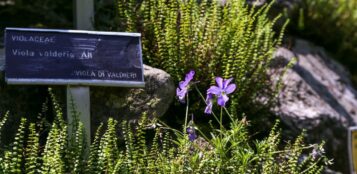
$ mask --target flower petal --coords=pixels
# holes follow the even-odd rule
[[[195,74],[195,71],[191,70],[190,72],[186,74],[185,79],[185,81],[190,82],[193,78]]]
[[[188,127],[186,130],[186,131],[188,135],[189,140],[192,142],[196,139],[197,139],[197,135],[195,129],[192,127]]]
[[[188,83],[187,81],[180,81],[179,84],[180,89],[183,89],[187,87]]]
[[[219,77],[215,77],[217,78],[215,79],[217,84],[219,88],[223,89],[223,78]]]
[[[206,101],[205,99],[206,104],[211,103],[212,103],[213,95],[210,93],[208,93],[206,97]]]
[[[227,95],[224,94],[219,97],[218,98],[217,102],[218,104],[219,105],[223,107],[224,107],[226,103],[229,99]]]
[[[212,108],[213,104],[211,103],[209,103],[206,107],[204,113],[207,114],[211,114],[212,112]]]
[[[176,90],[176,96],[179,96],[181,91],[180,87],[179,89],[178,87]]]
[[[190,134],[194,132],[192,131],[194,131],[192,127],[187,127],[186,130],[187,133]]]
[[[235,84],[232,84],[228,85],[225,89],[225,93],[228,94],[232,94],[230,93],[234,92],[235,88],[236,90],[236,85]]]
[[[207,94],[214,94],[218,96],[222,95],[221,94],[221,89],[219,87],[215,86],[211,86],[207,91]]]
[[[194,133],[188,135],[189,137],[189,139],[192,143],[196,138],[197,140],[197,136],[195,131]]]
[[[234,78],[230,78],[228,79],[223,81],[223,89],[225,89],[233,79]]]
[[[184,98],[185,98],[187,91],[187,89],[183,89],[181,90],[178,88],[177,87],[176,94],[180,102],[183,103],[185,102]]]

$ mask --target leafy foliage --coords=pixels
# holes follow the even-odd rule
[[[211,138],[207,138],[203,133],[200,138],[193,141],[188,141],[187,134],[169,127],[163,123],[147,119],[145,114],[138,124],[124,122],[119,125],[115,120],[109,119],[105,129],[102,123],[96,133],[92,145],[86,151],[84,143],[83,125],[76,118],[72,124],[73,128],[70,133],[67,125],[62,118],[62,111],[58,110],[56,119],[53,123],[49,132],[44,146],[40,146],[38,129],[34,123],[28,123],[26,119],[22,119],[13,144],[7,149],[0,149],[0,173],[7,173],[127,173],[270,173],[321,173],[324,166],[330,162],[323,156],[322,145],[303,145],[303,134],[293,142],[284,145],[280,139],[280,132],[277,128],[278,122],[267,138],[263,140],[251,140],[246,129],[248,124],[246,120],[240,120],[233,119],[229,127],[220,130],[212,128]],[[123,134],[122,139],[117,135],[118,129]],[[57,103],[52,95],[54,106]],[[153,138],[148,138],[152,134]],[[307,152],[312,150],[312,154]],[[316,155],[317,150],[320,155]],[[59,109],[61,107],[53,107]]]
[[[62,1],[40,0],[34,0],[30,2],[25,0],[10,0],[8,1],[0,1],[0,21],[2,21],[0,24],[0,39],[3,36],[5,27],[20,27],[59,28],[73,28],[73,24],[72,20],[73,16],[73,4],[69,1]],[[3,43],[1,39],[0,44],[1,48]]]
[[[240,107],[247,105],[251,105],[251,101],[260,93],[267,89],[268,81],[267,82],[266,72],[276,46],[280,44],[285,26],[281,28],[281,33],[276,33],[273,29],[274,25],[281,15],[277,16],[272,21],[267,14],[271,7],[272,3],[259,8],[249,7],[244,0],[213,1],[207,0],[198,1],[196,0],[174,1],[158,0],[144,0],[140,1],[132,0],[117,0],[117,14],[114,18],[112,13],[104,12],[102,13],[111,16],[109,22],[98,21],[102,26],[96,26],[102,29],[123,31],[138,32],[142,33],[143,55],[145,62],[155,67],[163,69],[173,76],[176,81],[180,80],[181,75],[191,69],[195,69],[196,73],[197,79],[205,79],[199,83],[205,86],[214,82],[214,77],[222,74],[224,78],[233,77],[240,90],[235,96],[235,106]]]

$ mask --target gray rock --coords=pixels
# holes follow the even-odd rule
[[[105,122],[108,117],[113,117],[118,120],[127,120],[136,121],[145,111],[149,118],[160,117],[165,113],[172,102],[175,95],[175,85],[170,75],[164,71],[159,69],[144,65],[144,70],[145,88],[128,88],[106,87],[91,87],[91,109],[92,119],[91,119],[93,128],[99,125],[100,122]]]
[[[301,4],[302,2],[302,0],[275,0],[274,6],[279,7],[280,7],[280,11],[281,10],[284,8],[290,9],[295,7]],[[249,5],[262,6],[271,2],[271,0],[246,0],[246,1]]]
[[[341,172],[337,172],[327,168],[325,169],[324,169],[323,173],[326,174],[343,174]]]
[[[91,97],[91,116],[92,136],[100,123],[107,121],[109,117],[113,117],[119,121],[123,120],[127,120],[135,122],[145,112],[149,118],[160,117],[165,113],[172,102],[175,95],[175,85],[170,75],[164,71],[144,65],[144,70],[145,88],[130,88],[108,87],[90,87]],[[11,116],[9,120],[9,126],[18,124],[20,117],[24,116],[34,118],[29,120],[34,120],[41,110],[41,106],[48,96],[47,86],[22,86],[6,85],[4,81],[4,75],[1,71],[2,64],[1,49],[0,50],[0,95],[3,100],[0,101],[0,119],[7,110],[10,110]],[[66,101],[65,88],[63,85],[58,87],[54,87],[54,91],[62,107],[65,106]],[[2,138],[7,140],[10,142],[2,142],[8,144],[13,140],[11,137],[18,127],[6,127],[8,134],[11,134],[10,138],[4,137]]]
[[[302,0],[276,0],[276,5],[286,8],[290,9],[295,7],[301,4],[302,2]]]
[[[246,1],[249,5],[260,6],[261,6],[265,4],[266,2],[266,0],[248,0]]]
[[[274,83],[278,81],[280,73],[284,71],[284,66],[295,57],[297,58],[296,63],[289,69],[287,69],[286,73],[282,78],[282,87],[278,97],[277,105],[273,110],[288,127],[291,132],[296,135],[300,133],[305,128],[308,134],[307,141],[310,143],[318,143],[322,141],[326,141],[326,151],[329,157],[335,158],[332,169],[341,171],[344,173],[348,172],[347,131],[348,127],[357,124],[357,92],[352,86],[348,73],[343,66],[331,59],[326,53],[324,49],[316,46],[306,41],[297,39],[291,50],[282,47],[277,50],[275,54],[275,59],[271,71],[271,78]]]

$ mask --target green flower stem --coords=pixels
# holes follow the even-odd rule
[[[195,130],[199,130],[197,131],[202,135],[204,139],[212,145],[213,145],[212,141],[199,129],[198,128]]]
[[[300,173],[301,174],[303,174],[309,171],[311,170],[309,169],[311,169],[317,165],[318,164],[320,164],[318,163],[322,160],[321,159],[317,159],[319,160],[317,161],[310,166]]]
[[[188,113],[189,107],[189,95],[187,94],[189,94],[187,91],[186,95],[186,99],[187,101],[186,106],[185,121],[184,126],[183,133],[186,134],[187,124]]]
[[[315,147],[315,144],[311,144],[313,145],[306,146],[300,147],[302,148],[298,148],[295,150],[303,150],[310,149]],[[288,149],[290,150],[283,150],[272,152],[272,154],[287,153],[293,150]]]
[[[170,130],[179,134],[183,134],[184,136],[184,133],[180,132],[180,131],[173,128],[172,128],[162,121],[161,120],[157,120],[158,122],[164,126],[165,126],[164,129]]]
[[[223,120],[222,122],[223,118],[223,107],[221,107],[220,112],[220,123],[219,121],[220,125],[220,134],[222,139],[223,137],[222,133],[223,131],[223,122],[222,124]]]
[[[234,121],[234,120],[232,116],[228,111],[226,107],[223,107],[226,113],[229,117],[232,122]]]

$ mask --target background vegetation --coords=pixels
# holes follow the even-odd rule
[[[25,0],[1,0],[0,3],[0,47],[2,47],[2,37],[4,33],[4,27],[38,27],[55,28],[59,28],[68,29],[73,28],[72,16],[73,10],[73,5],[72,1],[62,1],[40,0],[33,0],[29,1]]]
[[[72,29],[73,27],[72,17],[73,9],[73,1],[67,1],[37,0],[26,1],[28,0],[0,0],[0,49],[3,49],[4,43],[3,39],[5,27],[24,27],[47,28]],[[16,131],[12,125],[16,125],[20,123],[21,117],[25,116],[29,121],[33,121],[37,118],[37,114],[41,111],[41,106],[46,100],[48,96],[47,87],[45,86],[16,86],[6,85],[4,78],[4,72],[0,71],[0,115],[4,115],[8,110],[12,110],[9,114],[8,124],[3,128],[7,130],[7,134],[2,134],[3,138],[0,145],[7,144],[11,142]],[[56,87],[56,91],[62,91],[65,95],[65,87]],[[53,121],[53,115],[47,112],[48,117],[46,117],[49,121]]]
[[[162,125],[155,121],[148,122],[144,115],[137,126],[125,122],[121,123],[120,129],[123,138],[118,137],[117,132],[119,125],[115,120],[109,118],[107,126],[100,126],[90,147],[86,147],[82,123],[76,119],[70,124],[64,123],[62,111],[53,94],[51,94],[52,101],[56,117],[50,126],[41,119],[34,123],[30,123],[24,118],[22,119],[12,145],[0,150],[0,172],[5,173],[48,173],[52,174],[65,173],[260,173],[272,174],[277,173],[321,173],[329,162],[323,154],[322,145],[303,145],[303,134],[294,141],[281,144],[280,133],[276,125],[270,133],[269,137],[263,140],[251,140],[246,130],[247,122],[233,119],[228,129],[215,130],[212,126],[212,139],[200,138],[190,142],[186,133]],[[6,122],[8,116],[7,114],[0,120],[0,131]],[[147,136],[151,130],[154,134],[153,139]],[[41,142],[41,138],[45,137],[46,141]]]
[[[276,25],[281,15],[268,16],[271,5],[256,8],[246,5],[245,0],[217,1],[201,0],[198,4],[195,0],[179,1],[151,0],[117,0],[114,4],[106,0],[97,0],[96,6],[95,26],[97,30],[141,32],[143,36],[143,53],[145,63],[165,70],[171,74],[177,83],[189,69],[196,69],[199,89],[212,84],[214,76],[234,77],[238,90],[231,101],[229,110],[236,116],[233,122],[225,120],[225,126],[231,128],[221,133],[214,129],[215,125],[206,123],[211,117],[202,117],[204,103],[199,95],[193,94],[192,109],[199,121],[198,125],[202,128],[204,134],[224,135],[223,137],[213,136],[205,139],[217,142],[209,142],[206,150],[196,143],[188,142],[183,132],[174,131],[167,126],[160,125],[154,129],[147,129],[144,125],[158,124],[144,122],[137,129],[126,124],[119,124],[112,120],[98,132],[87,159],[84,151],[83,134],[80,123],[65,124],[60,113],[56,113],[56,120],[52,125],[52,119],[33,124],[34,119],[23,119],[13,144],[2,148],[1,169],[10,173],[30,171],[45,173],[70,171],[85,172],[85,167],[94,171],[105,170],[109,172],[131,172],[152,171],[165,173],[173,169],[184,172],[230,172],[234,169],[258,173],[275,173],[283,170],[289,173],[310,172],[319,172],[324,158],[313,158],[313,154],[322,150],[315,145],[303,145],[302,136],[288,143],[281,143],[279,131],[275,127],[271,133],[257,131],[261,126],[256,124],[255,119],[265,123],[267,113],[260,109],[255,101],[262,96],[268,96],[268,100],[272,100],[275,93],[268,88],[271,84],[267,80],[266,72],[276,47],[280,45],[285,25]],[[287,29],[290,34],[309,39],[323,46],[341,62],[347,66],[353,74],[355,84],[357,84],[357,70],[352,67],[357,63],[356,16],[357,2],[347,0],[303,0],[289,16],[293,20]],[[64,1],[31,1],[15,0],[16,5],[0,5],[0,27],[13,26],[25,27],[72,28],[72,4]],[[180,127],[184,113],[183,106],[176,103],[167,114],[170,120],[176,120],[169,126]],[[242,118],[243,113],[253,120],[254,132],[246,131],[252,128],[237,118]],[[75,136],[67,132],[67,126],[75,126]],[[124,139],[117,138],[114,132],[123,132]],[[255,139],[261,133],[269,138]],[[158,158],[152,158],[153,153],[158,154]],[[7,137],[7,141],[13,140]]]
[[[351,0],[303,0],[301,3],[296,5],[289,16],[293,20],[288,30],[294,35],[305,38],[314,42],[318,45],[322,46],[340,62],[349,69],[352,75],[352,79],[355,86],[357,85],[357,70],[355,66],[357,63],[357,1]]]
[[[255,101],[263,96],[268,100],[272,99],[274,95],[266,73],[274,51],[281,42],[285,25],[276,31],[273,29],[277,20],[281,18],[281,14],[271,19],[267,16],[272,4],[267,4],[260,8],[254,8],[246,4],[244,0],[224,1],[213,1],[203,0],[198,2],[194,0],[183,1],[145,0],[139,2],[134,0],[117,0],[115,13],[103,3],[96,9],[104,14],[97,14],[96,27],[100,30],[129,31],[142,33],[144,63],[160,68],[168,72],[177,83],[184,73],[191,69],[195,69],[197,79],[200,79],[199,88],[214,82],[214,77],[222,74],[224,78],[233,77],[239,89],[237,93],[231,99],[230,111],[237,116],[246,113],[250,118],[266,118],[267,113],[261,112],[261,108]],[[182,123],[180,105],[174,105],[168,113],[169,119],[173,124]],[[203,108],[204,102],[200,101],[200,96],[193,96],[192,100],[194,113],[199,118],[205,120],[203,116]],[[172,119],[173,115],[177,119]],[[268,127],[264,125],[262,129]]]

